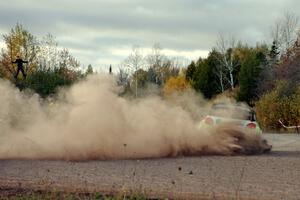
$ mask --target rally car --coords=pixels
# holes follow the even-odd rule
[[[211,109],[208,115],[201,121],[199,125],[200,127],[204,127],[215,126],[219,124],[224,123],[230,124],[234,126],[237,126],[244,129],[248,131],[252,131],[258,134],[259,134],[263,133],[259,125],[256,120],[256,116],[254,110],[244,106],[240,105],[215,104],[213,104]]]

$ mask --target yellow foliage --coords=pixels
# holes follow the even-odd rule
[[[163,89],[164,95],[167,96],[176,93],[180,93],[192,88],[191,87],[190,83],[185,79],[186,78],[182,75],[180,75],[176,77],[170,77],[166,82]]]
[[[32,35],[29,31],[25,30],[19,23],[12,29],[11,29],[10,33],[3,35],[4,42],[6,46],[2,51],[2,58],[0,62],[0,72],[5,78],[12,79],[16,72],[16,65],[11,62],[16,60],[17,56],[20,56],[24,60],[29,62],[26,64],[24,69],[26,73],[36,70],[38,60],[37,55],[39,51],[38,43],[36,37]]]
[[[281,94],[284,89],[284,83],[280,83],[274,90],[267,94],[262,97],[256,104],[256,110],[257,118],[260,124],[264,129],[268,130],[272,129],[273,130],[277,130],[282,128],[278,121],[280,119],[285,125],[289,126],[300,125],[300,85],[297,90],[294,94],[287,96]]]
[[[212,100],[223,99],[231,99],[236,100],[237,98],[237,94],[239,90],[239,87],[235,87],[234,89],[228,89],[221,93],[216,95],[212,98]]]

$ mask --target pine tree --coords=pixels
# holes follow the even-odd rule
[[[193,60],[190,65],[187,67],[186,74],[186,78],[188,81],[192,81],[193,79],[193,77],[195,73],[196,69],[195,63]]]
[[[271,49],[269,53],[270,61],[269,61],[271,65],[276,64],[278,62],[278,58],[280,53],[278,45],[276,40],[274,40],[272,44]]]
[[[196,69],[193,76],[192,85],[195,90],[201,92],[207,98],[211,98],[219,92],[217,85],[218,78],[214,72],[216,67],[215,62],[216,64],[215,59],[214,57],[210,55],[207,59],[202,59],[197,62]]]
[[[89,64],[86,71],[86,75],[93,74],[93,68],[91,64]]]
[[[237,98],[240,101],[244,101],[250,104],[257,98],[256,89],[258,86],[258,78],[262,70],[262,66],[265,61],[265,55],[260,52],[249,52],[241,66],[241,69],[239,75],[240,90],[239,90]]]

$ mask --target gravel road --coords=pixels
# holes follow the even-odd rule
[[[133,190],[136,192],[146,193],[149,197],[166,197],[178,199],[258,199],[266,200],[283,199],[285,200],[290,199],[300,200],[300,135],[285,135],[265,134],[264,136],[273,146],[273,151],[269,154],[257,156],[236,156],[232,157],[216,156],[168,158],[141,160],[92,161],[84,162],[49,161],[29,160],[0,160],[0,194],[5,192],[8,189],[18,188],[27,189],[76,192],[116,192]]]

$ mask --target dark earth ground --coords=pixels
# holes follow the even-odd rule
[[[259,199],[263,200],[286,199],[300,200],[300,135],[287,135],[265,134],[264,136],[273,146],[272,153],[256,156],[235,156],[231,157],[217,156],[189,157],[136,160],[97,161],[77,162],[34,160],[0,160],[0,195],[2,199],[12,194],[22,194],[28,191],[52,191],[57,192],[62,191],[70,193],[93,194],[99,192],[103,194],[116,193],[124,193],[129,194],[130,191],[155,198],[190,199]]]

